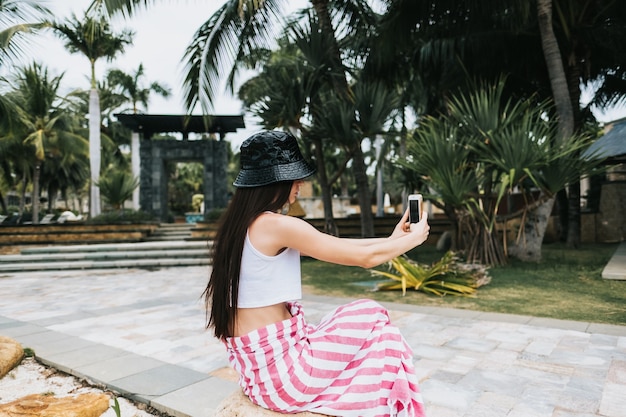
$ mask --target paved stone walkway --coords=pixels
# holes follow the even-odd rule
[[[128,269],[97,271],[32,272],[0,275],[0,334],[11,337],[34,350],[41,360],[66,372],[105,384],[123,394],[178,417],[210,417],[221,400],[237,388],[235,383],[220,376],[227,364],[224,347],[205,330],[203,303],[200,297],[208,278],[208,266],[154,270]],[[626,326],[617,326],[386,303],[395,324],[399,326],[414,351],[416,366],[429,417],[626,417]],[[316,322],[327,312],[347,300],[307,295],[303,302],[309,321]]]

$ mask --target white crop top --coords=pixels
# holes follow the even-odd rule
[[[288,248],[276,256],[268,256],[258,251],[252,244],[247,233],[246,235],[242,256],[237,308],[248,308],[263,307],[283,302],[301,299],[301,281],[300,252],[292,248]]]

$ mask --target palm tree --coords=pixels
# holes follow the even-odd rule
[[[561,143],[569,140],[575,129],[574,113],[562,57],[553,26],[552,0],[537,0],[537,10],[538,24],[541,37],[541,43],[554,100],[559,129],[557,140]],[[570,211],[562,209],[569,205],[565,188],[560,191],[562,210],[562,225],[567,227],[567,241],[570,246],[576,247],[580,239],[580,220],[579,211],[580,189],[579,182],[575,181],[576,186],[570,185],[570,198],[578,208],[573,217],[564,215]],[[553,201],[546,202],[546,211],[551,209]]]
[[[23,178],[19,169],[25,160],[25,156],[27,152],[24,145],[13,137],[9,136],[10,128],[7,124],[0,124],[0,154],[2,157],[0,160],[0,202],[3,212],[8,213],[8,208],[3,194],[8,191],[16,185],[19,178]],[[12,107],[10,112],[14,112],[14,107]],[[5,115],[11,115],[8,111]],[[3,96],[5,99],[9,97]]]
[[[343,100],[330,93],[321,100],[324,104],[322,108],[318,109],[318,115],[313,128],[343,147],[343,154],[349,156],[352,163],[362,220],[368,212],[371,218],[372,196],[369,185],[370,179],[367,173],[366,157],[363,151],[363,144],[367,139],[372,146],[377,135],[385,135],[388,129],[386,125],[400,105],[399,97],[394,90],[387,89],[383,84],[357,80],[351,87],[353,94],[353,103]],[[362,236],[373,236],[373,222],[368,223],[362,221]]]
[[[198,105],[206,112],[211,108],[221,82],[225,79],[230,88],[234,88],[234,81],[239,70],[244,67],[255,67],[262,63],[255,57],[262,56],[256,52],[271,49],[274,45],[277,33],[283,22],[281,18],[283,2],[276,0],[259,3],[246,3],[239,1],[229,0],[196,32],[196,38],[187,49],[187,74],[184,84],[187,108],[191,110]],[[314,13],[309,14],[301,26],[294,24],[291,31],[303,54],[309,61],[314,62],[317,82],[329,85],[324,90],[332,86],[334,92],[349,102],[352,98],[346,75],[347,69],[341,59],[338,36],[331,20],[329,10],[330,1],[311,1]],[[351,17],[351,25],[346,28],[345,33],[354,33],[364,26],[362,22],[372,14],[367,5],[361,2],[347,2],[351,4],[338,3],[337,12]],[[373,234],[373,220],[368,198],[368,209],[362,212],[365,233],[369,235]],[[319,164],[323,164],[321,138],[310,135],[306,138],[313,140],[315,151]],[[362,158],[362,154],[358,151],[361,142],[356,140],[350,145],[351,158]],[[363,170],[357,174],[357,179],[366,178],[364,171],[365,163],[355,163],[354,170]],[[316,54],[309,54],[310,50],[305,50],[306,43],[301,40],[311,41],[309,46],[315,46]],[[312,107],[322,108],[321,103],[316,101],[315,94],[312,98]],[[315,119],[314,108],[311,114]]]
[[[420,94],[419,105],[427,115],[445,111],[446,98],[460,87],[467,88],[467,78],[494,80],[503,73],[510,73],[507,96],[522,98],[537,94],[543,99],[559,93],[551,90],[549,74],[545,66],[536,64],[543,61],[540,34],[538,19],[547,2],[536,3],[516,0],[498,1],[436,1],[395,0],[381,2],[387,7],[377,31],[381,41],[374,45],[383,65],[372,65],[374,77],[389,79],[407,91],[405,80],[409,76],[425,89]],[[593,1],[589,0],[562,1],[552,0],[557,15],[552,21],[565,63],[574,63],[565,67],[576,126],[580,126],[581,116],[578,111],[581,81],[599,83],[598,100],[619,100],[626,91],[624,61],[624,29],[625,3],[612,0]],[[282,10],[280,1],[250,3],[232,0],[226,3],[197,33],[197,40],[188,47],[187,103],[190,109],[199,103],[204,106],[209,105],[231,62],[242,62],[258,44],[265,44],[276,27],[265,24],[267,19],[276,18]],[[328,16],[328,7],[339,4],[347,11],[350,6],[352,13],[342,15],[352,18],[346,26],[360,32],[362,26],[357,23],[363,20],[354,2],[312,1],[322,32],[331,36],[332,23]],[[346,83],[341,83],[345,69],[337,58],[339,49],[331,42],[338,37],[333,33],[326,54],[328,66],[337,70],[333,81],[339,94],[344,96]],[[130,14],[137,6],[149,4],[148,0],[106,1],[110,10],[120,10]],[[232,86],[237,68],[234,64],[227,78]],[[577,200],[575,186],[570,194]],[[219,66],[228,61],[222,72]]]
[[[136,114],[138,111],[138,102],[147,110],[149,96],[153,92],[158,94],[166,98],[171,95],[170,90],[157,82],[153,82],[147,87],[143,87],[140,82],[144,75],[144,68],[141,63],[136,72],[131,75],[117,69],[113,69],[108,72],[106,78],[109,86],[128,102],[132,104],[131,111]],[[139,178],[140,174],[139,141],[139,135],[136,131],[131,134],[131,167],[133,178]],[[139,209],[139,188],[135,187],[133,193],[133,208]]]
[[[549,114],[561,123],[561,138],[580,131],[587,121],[595,121],[588,109],[580,109],[581,86],[592,86],[596,93],[590,104],[603,106],[623,102],[626,95],[626,70],[623,63],[626,58],[626,48],[622,40],[626,34],[626,3],[612,0],[537,0],[533,2],[515,0],[497,1],[427,1],[396,0],[383,2],[387,7],[378,30],[380,41],[377,45],[377,55],[381,60],[370,69],[377,74],[386,74],[389,79],[407,79],[402,73],[412,68],[427,88],[426,114],[436,114],[440,111],[445,112],[444,101],[457,88],[466,88],[466,79],[494,80],[501,74],[509,74],[507,96],[522,98],[537,94],[542,98],[552,98],[557,105]],[[568,186],[569,202],[564,190],[558,194],[562,230],[570,246],[576,246],[580,235],[580,204],[578,180]]]
[[[544,54],[557,113],[558,117],[559,135],[558,139],[562,142],[568,139],[574,133],[574,117],[571,102],[569,96],[569,90],[560,50],[556,36],[553,28],[552,5],[552,0],[537,0],[537,13],[542,45],[542,49]]]
[[[53,77],[49,75],[48,70],[40,64],[35,63],[22,69],[16,77],[16,90],[8,94],[14,104],[12,118],[14,122],[5,136],[1,138],[3,142],[12,143],[29,153],[23,155],[22,160],[30,163],[30,170],[33,186],[32,195],[33,223],[38,223],[39,205],[39,190],[42,165],[47,158],[57,155],[68,159],[73,153],[80,153],[81,149],[86,149],[86,142],[84,138],[74,133],[71,116],[61,104],[63,100],[59,97],[58,92],[62,76]]]
[[[74,15],[64,23],[54,23],[53,28],[59,37],[65,40],[65,45],[70,53],[81,53],[89,60],[91,72],[91,83],[89,103],[89,131],[91,182],[90,191],[90,214],[93,218],[100,213],[101,207],[99,190],[97,184],[100,174],[101,163],[100,152],[101,133],[100,135],[101,121],[100,105],[95,70],[95,65],[98,59],[105,58],[110,61],[117,55],[124,52],[125,46],[131,44],[133,35],[132,31],[124,30],[119,35],[112,32],[108,21],[105,16],[91,16],[86,13],[82,21]]]
[[[112,205],[114,209],[118,209],[122,214],[125,201],[132,197],[133,192],[139,185],[138,179],[122,168],[118,167],[111,167],[108,171],[106,175],[102,177],[98,183],[102,191],[103,197],[105,201]]]
[[[559,0],[540,0],[538,9],[540,13],[544,10],[548,13],[553,9],[554,14],[553,25],[557,34],[562,57],[561,61],[567,82],[561,83],[562,95],[570,98],[573,114],[573,132],[584,131],[586,121],[589,117],[589,113],[580,108],[581,84],[592,85],[598,92],[591,101],[603,105],[624,102],[626,98],[626,70],[623,63],[626,58],[626,48],[621,41],[625,35],[626,19],[626,5],[622,2],[607,0],[594,1],[580,0],[564,2]],[[580,180],[575,180],[567,187],[567,194],[560,193],[559,202],[561,206],[562,228],[566,235],[566,240],[569,247],[577,248],[580,243]],[[554,99],[558,101],[557,94],[553,88]],[[549,72],[551,79],[553,74]]]
[[[68,207],[69,192],[72,192],[72,197],[80,199],[89,182],[89,164],[88,145],[85,139],[84,152],[77,153],[75,149],[60,149],[56,152],[49,155],[42,167],[41,184],[41,189],[47,190],[48,204],[48,211],[52,213],[59,195],[65,202]]]
[[[5,65],[25,55],[28,38],[22,35],[32,32],[46,26],[45,21],[50,14],[47,8],[37,0],[5,0],[0,2],[0,69]],[[7,123],[6,117],[9,113],[10,104],[4,95],[0,93],[0,124]]]
[[[393,94],[380,83],[372,83],[356,79],[359,69],[358,64],[352,63],[351,71],[356,80],[348,85],[352,95],[348,101],[337,93],[338,78],[345,77],[329,66],[327,53],[329,41],[322,32],[319,20],[312,14],[308,14],[308,21],[288,26],[285,37],[278,40],[281,49],[271,52],[264,49],[252,51],[251,58],[259,56],[263,66],[261,73],[243,85],[240,90],[240,97],[249,109],[260,117],[267,128],[283,127],[299,133],[304,140],[311,143],[318,169],[318,179],[322,192],[327,232],[333,233],[331,187],[340,177],[351,160],[361,208],[362,232],[364,236],[373,236],[373,223],[371,219],[371,194],[362,145],[365,139],[373,140],[376,135],[383,132],[390,115],[399,105]],[[332,174],[327,173],[326,152],[329,148],[340,149],[343,161]],[[352,55],[354,62],[365,58],[358,48],[350,47],[348,55]]]
[[[122,96],[131,104],[131,110],[134,114],[138,113],[138,103],[147,109],[150,94],[155,93],[165,98],[171,96],[171,90],[167,87],[162,85],[157,82],[152,82],[148,87],[142,86],[140,81],[144,76],[144,69],[143,64],[139,64],[138,69],[132,74],[128,74],[118,69],[110,69],[106,77],[108,84]]]
[[[4,64],[11,61],[15,58],[24,56],[26,44],[28,39],[20,35],[31,32],[46,26],[45,21],[50,15],[49,10],[40,1],[34,0],[5,0],[0,2],[0,68]]]
[[[295,43],[310,45],[311,49],[315,43],[310,40],[302,42],[291,42],[286,37],[278,40],[280,47],[276,51],[258,50],[254,53],[263,59],[263,68],[260,73],[243,84],[238,93],[246,108],[261,119],[262,124],[266,129],[283,128],[289,130],[294,136],[303,138],[303,150],[312,155],[317,167],[317,180],[320,185],[324,210],[325,226],[324,231],[337,236],[338,230],[333,217],[331,188],[344,171],[350,158],[342,157],[343,162],[338,162],[333,166],[338,169],[328,168],[329,158],[337,159],[332,150],[337,150],[338,144],[333,141],[332,137],[315,125],[315,120],[323,120],[324,116],[318,113],[324,107],[308,105],[312,102],[320,102],[319,96],[326,89],[323,78],[316,69],[316,64],[306,57],[318,57],[324,54],[312,52],[306,55]]]
[[[543,119],[550,109],[547,101],[526,100],[518,102],[504,98],[504,79],[496,85],[479,86],[474,92],[457,94],[449,99],[447,116],[439,118],[429,117],[423,120],[409,144],[409,153],[404,165],[420,174],[425,183],[436,192],[433,197],[442,200],[444,210],[457,224],[457,237],[469,260],[491,265],[506,264],[507,248],[506,231],[501,239],[495,229],[496,222],[503,222],[513,216],[533,217],[533,221],[524,223],[520,230],[517,241],[508,253],[526,260],[539,260],[541,256],[541,244],[552,205],[546,203],[554,199],[555,193],[581,174],[589,172],[598,164],[598,160],[584,160],[578,157],[578,151],[589,145],[586,137],[573,137],[563,144],[553,140],[557,134],[554,123]],[[502,199],[516,188],[522,193],[525,204],[521,211],[503,217],[498,212]]]

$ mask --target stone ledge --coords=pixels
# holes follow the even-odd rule
[[[121,231],[119,232],[94,232],[74,233],[52,234],[52,233],[28,235],[20,234],[13,235],[9,234],[2,235],[3,241],[10,245],[21,244],[37,244],[60,243],[64,244],[77,243],[81,244],[86,243],[101,242],[134,242],[142,240],[146,235],[140,232],[127,232]]]
[[[24,351],[20,343],[10,338],[0,335],[0,378],[4,377],[9,372],[20,363],[24,355]]]
[[[26,234],[59,233],[78,233],[111,232],[130,231],[151,232],[158,228],[158,224],[147,223],[111,224],[65,224],[24,225],[14,226],[4,226],[0,225],[0,235],[11,234]]]
[[[71,397],[57,397],[48,395],[34,394],[23,397],[11,402],[0,405],[0,417],[98,417],[108,410],[110,397],[105,394],[86,393]]]
[[[116,225],[64,224],[54,224],[52,225],[4,226],[0,226],[0,245],[58,244],[112,243],[141,241],[152,234],[158,226],[157,224],[120,224]]]

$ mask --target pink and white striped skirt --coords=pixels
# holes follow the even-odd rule
[[[423,404],[413,366],[411,350],[397,328],[391,324],[385,308],[372,300],[359,300],[339,307],[324,317],[317,327],[306,323],[301,305],[297,303],[290,303],[292,318],[254,331],[240,337],[232,337],[225,340],[230,362],[240,376],[239,383],[245,393],[255,404],[271,410],[290,413],[308,411],[335,416],[356,417],[393,416],[411,417],[425,415]]]

